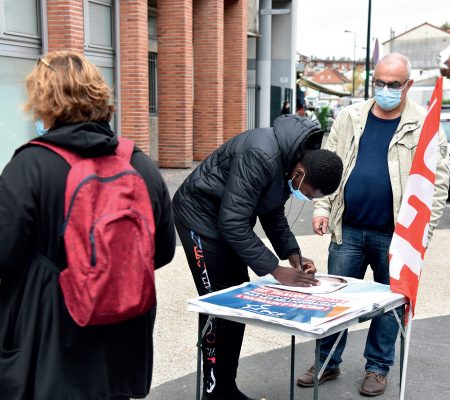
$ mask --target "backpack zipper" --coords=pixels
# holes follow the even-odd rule
[[[121,177],[122,176],[129,174],[141,176],[137,171],[133,170],[127,170],[115,175],[110,177],[102,178],[95,174],[89,175],[82,180],[78,185],[74,191],[72,195],[70,203],[67,214],[62,227],[61,232],[61,236],[64,236],[74,204],[75,199],[77,194],[83,185],[89,181],[95,179],[101,182],[107,182],[112,181]]]
[[[91,248],[91,267],[95,267],[96,265],[97,258],[95,240],[95,233],[94,229],[98,222],[109,215],[114,213],[109,213],[104,215],[103,215],[95,221],[91,227],[89,235],[89,240]],[[139,216],[142,220],[149,236],[151,236],[151,234],[146,217],[136,209],[131,208],[127,210],[132,211]]]

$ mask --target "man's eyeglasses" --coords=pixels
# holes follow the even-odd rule
[[[41,63],[43,64],[50,69],[56,72],[55,68],[48,63],[45,59],[44,56],[42,56],[38,58],[37,64],[39,65]]]
[[[377,89],[383,89],[386,85],[389,91],[393,91],[402,90],[406,86],[409,81],[409,79],[408,79],[403,83],[401,83],[397,81],[391,82],[385,82],[380,80],[376,80],[372,82],[373,87]]]

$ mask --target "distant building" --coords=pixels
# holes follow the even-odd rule
[[[326,86],[334,90],[342,90],[344,85],[351,82],[349,79],[344,76],[341,72],[336,69],[326,69],[322,71],[315,74],[312,79],[313,81]]]
[[[340,59],[330,58],[322,59],[313,57],[306,60],[305,65],[304,75],[311,77],[316,73],[326,69],[335,69],[345,74],[352,71],[354,62],[352,59],[346,58],[338,58]],[[364,72],[365,67],[365,60],[355,60],[356,69],[358,73]]]
[[[426,106],[432,94],[436,80],[440,75],[440,62],[439,55],[444,50],[450,46],[450,33],[446,30],[440,28],[426,22],[394,37],[383,43],[383,51],[384,55],[395,52],[400,53],[408,57],[411,63],[411,78],[415,81],[408,93],[408,96],[420,104]],[[443,99],[450,99],[450,81],[444,80],[444,88]]]
[[[420,71],[438,69],[438,56],[441,51],[450,45],[450,33],[440,28],[425,22],[424,23],[388,40],[383,43],[384,54],[396,52],[400,53],[406,56],[410,59],[412,69]]]

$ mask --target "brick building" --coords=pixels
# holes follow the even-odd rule
[[[35,136],[32,124],[19,109],[25,98],[23,80],[41,54],[54,50],[67,49],[83,52],[102,72],[106,80],[114,89],[117,109],[112,125],[121,135],[131,138],[145,151],[158,160],[161,167],[183,168],[191,166],[193,160],[201,160],[224,141],[245,129],[246,124],[247,32],[247,2],[243,0],[131,0],[124,1],[105,0],[23,0],[0,2],[0,53],[0,171],[4,167],[16,147]]]

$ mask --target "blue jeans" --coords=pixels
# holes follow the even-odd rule
[[[390,284],[388,252],[393,234],[371,230],[355,228],[343,225],[343,241],[341,245],[331,242],[329,247],[328,268],[329,274],[346,276],[355,278],[363,279],[368,266],[372,268],[375,282],[386,284]],[[366,371],[372,371],[386,376],[394,362],[395,352],[395,344],[399,329],[397,321],[392,311],[372,320],[369,329],[364,354],[366,361]],[[347,338],[347,329],[343,335],[327,367],[331,369],[337,368],[342,361],[341,357],[345,347]],[[338,335],[334,334],[322,339],[320,359],[322,364],[327,357]],[[402,316],[402,307],[396,311]]]

